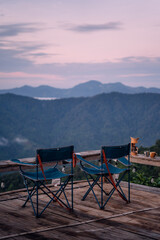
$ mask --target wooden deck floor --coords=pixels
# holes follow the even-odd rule
[[[33,214],[32,208],[29,203],[25,208],[21,207],[25,199],[26,193],[23,191],[16,191],[5,194],[0,194],[0,240],[5,239],[36,239],[40,240],[45,239],[61,239],[65,240],[70,239],[82,239],[86,240],[97,239],[137,239],[160,239],[160,191],[150,192],[150,190],[144,191],[144,189],[131,189],[131,203],[127,204],[115,193],[106,206],[104,210],[99,210],[98,205],[96,204],[92,194],[90,194],[85,201],[81,201],[81,198],[87,188],[86,186],[86,182],[82,182],[74,184],[74,212],[71,213],[55,204],[51,203],[49,207],[40,218],[36,219]],[[46,199],[42,193],[41,198],[41,205],[43,205]],[[109,187],[107,183],[105,187]]]

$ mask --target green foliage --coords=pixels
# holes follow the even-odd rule
[[[0,177],[0,192],[3,192],[15,190],[25,188],[25,187],[22,176],[21,176],[19,172],[7,172],[9,173],[1,174]],[[28,185],[29,187],[33,186],[33,182],[31,180],[27,179]],[[49,184],[52,181],[48,181]]]
[[[159,122],[160,116],[160,94],[135,94],[131,95],[116,93],[103,94],[88,98],[76,98],[62,99],[51,101],[40,101],[32,98],[19,96],[11,94],[0,95],[0,159],[3,160],[13,158],[21,158],[34,156],[36,148],[47,148],[74,144],[76,152],[89,150],[100,149],[101,145],[113,145],[124,144],[130,141],[130,136],[136,136],[140,137],[140,145],[149,146],[153,144],[155,140],[159,138],[160,134]]]
[[[24,187],[24,186],[22,178],[19,173],[6,173],[8,174],[4,174],[0,176],[0,192],[2,192],[14,190],[19,189]]]
[[[131,177],[131,182],[138,184],[140,184],[155,187],[160,187],[160,169],[157,167],[150,166],[137,164],[133,164],[132,166]]]
[[[160,155],[160,139],[158,139],[155,144],[156,145],[154,145],[150,147],[145,147],[141,146],[139,149],[139,153],[143,154],[144,152],[145,151],[156,152],[159,157]]]

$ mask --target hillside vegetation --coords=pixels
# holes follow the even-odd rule
[[[156,140],[160,138],[160,94],[154,94],[148,93],[131,95],[118,93],[111,93],[97,95],[93,97],[70,98],[51,101],[40,101],[32,98],[8,94],[4,94],[0,95],[0,159],[6,159],[34,156],[36,148],[46,148],[74,144],[76,151],[80,151],[100,149],[101,145],[113,145],[124,144],[130,142],[130,136],[135,137],[140,137],[139,144],[147,147],[153,145]]]

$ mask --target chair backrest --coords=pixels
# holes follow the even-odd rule
[[[59,161],[63,160],[72,159],[72,155],[74,150],[74,146],[69,146],[65,147],[56,148],[44,149],[37,149],[36,153],[40,156],[41,162],[50,162]],[[37,162],[38,164],[38,159]]]
[[[126,156],[130,154],[130,142],[129,144],[118,146],[102,146],[102,151],[104,150],[106,158],[109,159],[113,159],[120,158],[124,156]]]

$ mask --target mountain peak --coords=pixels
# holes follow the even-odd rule
[[[44,97],[48,98],[52,97],[57,98],[81,97],[87,97],[97,95],[102,93],[106,93],[117,92],[130,94],[139,93],[149,92],[152,93],[160,93],[160,89],[156,88],[133,87],[127,86],[121,83],[122,82],[110,83],[104,83],[104,84],[96,80],[90,80],[90,81],[78,84],[72,88],[64,89],[51,87],[46,85],[41,85],[37,87],[33,87],[26,85],[22,87],[12,89],[4,90],[0,90],[0,94],[5,93],[11,93],[19,95],[27,96],[32,97]]]
[[[95,86],[100,85],[104,85],[100,82],[95,80],[92,80],[82,83],[79,84],[74,87],[74,88],[77,87],[82,86],[86,86],[97,85]]]

